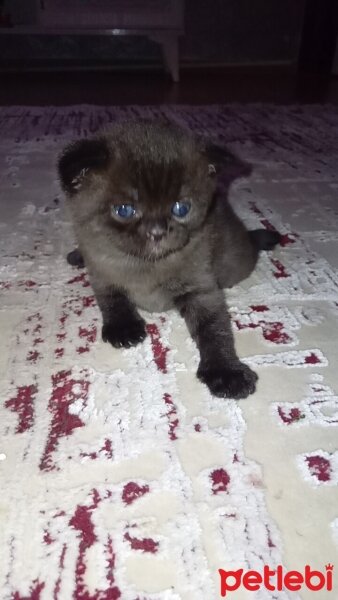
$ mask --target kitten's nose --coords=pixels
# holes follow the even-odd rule
[[[161,240],[164,236],[166,233],[166,228],[160,224],[156,224],[151,227],[146,233],[146,237],[152,241],[157,242],[161,241]]]
[[[164,233],[155,233],[147,232],[147,238],[151,240],[152,241],[159,242],[164,237]]]
[[[147,237],[153,242],[160,242],[163,237],[164,234],[162,233],[152,233]]]

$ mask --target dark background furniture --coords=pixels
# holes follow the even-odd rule
[[[109,40],[123,37],[144,37],[161,46],[165,66],[175,83],[179,80],[179,51],[178,44],[179,38],[184,32],[184,0],[85,0],[26,0],[24,5],[13,0],[7,2],[11,27],[0,28],[0,33],[7,36],[9,43],[11,38],[28,49],[28,61],[30,53],[29,47],[30,39],[40,37],[40,54],[48,53],[48,44],[50,37],[55,39],[54,51],[55,56],[50,55],[50,59],[59,57],[65,38],[73,41],[73,46],[78,35],[86,36],[89,52],[95,38],[106,37],[108,41],[107,50],[108,57],[113,61],[116,53],[112,44],[109,52]],[[8,61],[15,57],[18,45],[12,46],[7,55]],[[85,61],[88,52],[84,52],[82,59]],[[69,58],[73,58],[71,51]]]
[[[325,77],[331,73],[333,67],[336,54],[338,27],[338,4],[337,0],[307,0],[304,9],[304,13],[303,22],[300,39],[300,50],[298,60],[298,64],[300,72],[321,75]]]
[[[61,35],[51,31],[51,25],[46,22],[39,24],[50,30],[41,35],[36,34],[37,18],[31,7],[48,1],[42,0],[0,0],[0,104],[143,104],[180,103],[199,104],[237,102],[272,102],[281,103],[338,101],[338,71],[337,22],[338,0],[207,0],[185,0],[184,19],[184,35],[179,39],[181,82],[175,85],[163,72],[163,58],[159,44],[143,35],[96,35],[83,31],[81,35],[72,34],[70,29]],[[11,19],[19,28],[30,28],[18,35],[4,26]],[[87,5],[111,0],[80,0]],[[177,79],[177,72],[174,68],[171,79]],[[181,29],[176,23],[176,35]],[[47,0],[57,2],[66,2],[66,0]]]
[[[180,42],[180,61],[182,66],[201,65],[293,65],[297,63],[305,0],[185,0],[185,32]],[[46,35],[42,36],[33,35],[21,36],[19,41],[13,36],[5,35],[3,31],[0,37],[0,66],[8,68],[32,67],[65,68],[92,66],[103,67],[162,67],[162,57],[158,44],[142,37],[92,36],[75,36],[70,34],[61,36]],[[46,7],[51,0],[5,0],[8,11],[13,14],[13,21],[21,26],[36,26],[36,17],[33,9],[36,2],[46,2]],[[103,0],[81,0],[82,5],[100,6]],[[40,10],[40,23],[46,25],[46,19],[42,19]],[[168,0],[150,0],[159,3]],[[60,18],[55,25],[60,27]],[[76,0],[69,0],[69,6]],[[72,23],[68,17],[68,26]],[[48,26],[51,29],[50,20]]]

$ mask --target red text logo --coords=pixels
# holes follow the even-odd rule
[[[325,573],[316,570],[312,570],[310,566],[306,565],[303,572],[295,571],[285,571],[282,565],[278,565],[274,570],[268,566],[264,566],[263,574],[253,570],[244,572],[243,568],[235,571],[227,571],[219,568],[221,592],[221,597],[226,597],[228,593],[237,590],[242,587],[249,591],[257,591],[263,587],[270,591],[280,591],[285,590],[294,591],[298,591],[305,587],[312,591],[319,591],[325,589],[332,592],[332,586],[333,564],[327,564],[325,568]]]

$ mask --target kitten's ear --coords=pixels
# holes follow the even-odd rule
[[[252,169],[251,165],[236,156],[226,148],[213,144],[206,144],[204,151],[209,161],[209,174],[212,175],[216,173],[221,173],[228,178],[229,182],[230,182],[239,177],[247,177],[251,175]]]
[[[90,173],[96,171],[101,171],[107,168],[109,161],[109,149],[105,138],[98,138],[96,139],[85,139],[76,141],[68,145],[64,150],[58,160],[58,172],[62,187],[69,195],[73,195],[80,190],[84,182]]]

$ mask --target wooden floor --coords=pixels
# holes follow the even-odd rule
[[[272,69],[249,69],[240,68],[198,69],[182,70],[180,84],[173,84],[162,71],[151,70],[123,72],[104,70],[80,71],[30,72],[0,73],[0,105],[70,105],[84,103],[102,105],[144,104],[178,103],[193,104],[268,102],[281,104],[300,103],[318,103],[327,102],[338,104],[338,79],[325,80],[308,76],[301,79],[293,72],[284,68],[276,67]]]

